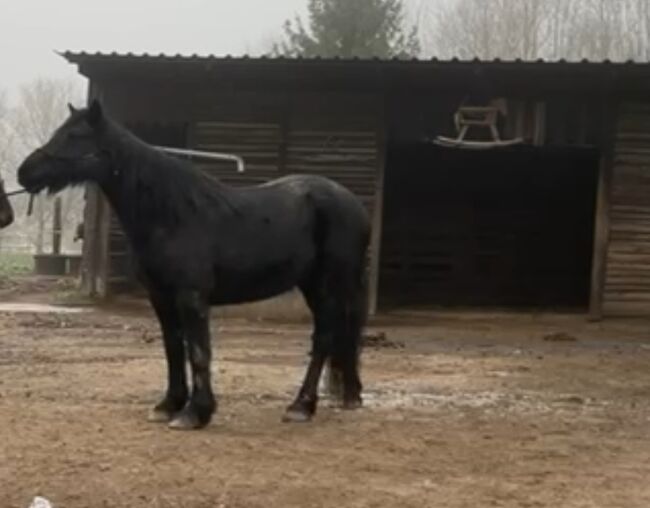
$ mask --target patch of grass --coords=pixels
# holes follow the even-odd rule
[[[4,253],[0,253],[0,277],[5,276],[25,275],[28,274],[33,273],[34,267],[34,258],[32,254]]]
[[[83,293],[75,287],[70,289],[58,292],[54,296],[54,302],[56,305],[67,306],[94,306],[98,304],[97,300]],[[74,279],[70,278],[71,283],[74,284]]]

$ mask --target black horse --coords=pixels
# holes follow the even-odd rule
[[[165,397],[153,409],[151,420],[169,421],[172,428],[187,429],[204,427],[217,407],[210,380],[211,349],[210,345],[209,312],[210,306],[242,303],[268,298],[299,287],[314,318],[311,358],[301,389],[285,414],[285,421],[307,421],[315,414],[319,379],[326,360],[336,380],[344,409],[360,407],[362,387],[358,370],[361,332],[366,314],[364,274],[370,227],[367,213],[358,199],[346,189],[325,178],[314,176],[288,176],[255,187],[231,188],[182,162],[144,143],[108,117],[96,100],[86,109],[72,111],[47,144],[31,153],[18,170],[19,183],[32,194],[45,189],[53,193],[71,185],[94,182],[100,186],[121,222],[135,253],[140,277],[161,325],[168,367],[168,388]],[[189,394],[185,372],[186,351],[190,362],[193,386]]]
[[[4,186],[4,181],[0,178],[0,229],[7,227],[13,223],[14,219],[14,214],[12,206],[9,200],[9,197],[6,192]]]

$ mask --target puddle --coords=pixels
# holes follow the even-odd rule
[[[0,312],[9,313],[43,313],[66,314],[73,314],[87,312],[88,309],[79,307],[69,307],[32,303],[0,303]]]

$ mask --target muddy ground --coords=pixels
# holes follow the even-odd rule
[[[365,409],[348,414],[329,407],[325,399],[312,424],[290,425],[280,423],[281,414],[297,388],[306,362],[308,327],[232,320],[213,323],[216,334],[215,386],[220,394],[220,411],[214,424],[200,432],[180,433],[146,422],[146,414],[163,389],[165,369],[157,328],[149,312],[121,306],[65,314],[16,305],[0,312],[0,507],[26,508],[35,495],[45,496],[57,507],[233,507],[591,507],[650,507],[650,330],[646,322],[615,321],[590,325],[580,316],[428,313],[399,318],[384,318],[372,324],[371,331],[386,333],[364,352]],[[42,301],[43,288],[36,294],[13,287],[3,294],[5,304],[14,294],[16,302]]]

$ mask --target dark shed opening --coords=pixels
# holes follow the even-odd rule
[[[405,306],[478,306],[522,308],[585,309],[589,302],[599,151],[590,148],[520,146],[503,149],[476,151],[444,148],[422,143],[390,144],[387,155],[384,202],[384,218],[380,278],[380,305],[385,308]]]

